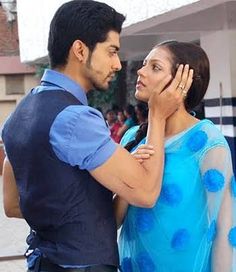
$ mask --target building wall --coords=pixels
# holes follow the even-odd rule
[[[22,94],[18,94],[8,95],[6,93],[6,76],[4,75],[0,75],[0,128],[1,128],[8,115],[15,109],[15,107],[20,101],[24,95],[26,93],[32,89],[34,87],[39,84],[39,78],[34,75],[36,74],[25,74],[27,75],[22,74],[23,80],[22,86],[23,84]]]
[[[25,65],[20,62],[19,53],[19,48],[18,29],[17,20],[8,23],[5,10],[0,5],[0,129],[6,118],[14,109],[16,105],[21,99],[26,92],[34,86],[38,84],[39,80],[35,75],[35,68]],[[8,86],[17,87],[18,93],[9,95],[6,93],[12,93]],[[15,85],[19,83],[20,87]]]
[[[0,52],[0,56],[19,55],[19,47],[18,32],[17,21],[11,22],[13,23],[8,23],[6,18],[6,14],[1,5],[0,7]]]
[[[11,99],[13,100],[0,101],[1,112],[0,119],[0,125],[2,128],[2,126],[9,115],[14,109],[16,105],[17,101],[16,99]]]
[[[24,78],[24,85],[25,93],[27,93],[34,87],[39,84],[40,80],[40,78],[35,74],[26,74]]]
[[[25,65],[20,62],[19,53],[19,46],[18,31],[17,20],[10,23],[6,21],[7,19],[6,13],[0,5],[0,129],[6,118],[14,109],[16,105],[21,99],[26,92],[33,87],[38,84],[39,80],[35,75],[35,68]],[[14,94],[7,94],[11,92],[10,86],[15,87],[19,90]],[[20,86],[15,86],[19,83]]]
[[[206,51],[210,60],[211,70],[211,78],[207,93],[205,97],[205,113],[206,117],[214,122],[226,138],[230,146],[233,160],[233,167],[236,174],[236,86],[236,65],[235,61],[236,55],[236,29],[225,29],[219,31],[204,33],[201,36],[201,45]]]

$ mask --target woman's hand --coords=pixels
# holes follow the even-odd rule
[[[140,145],[135,151],[131,153],[139,163],[143,163],[144,161],[145,160],[149,159],[151,155],[155,154],[154,153],[154,150],[152,145],[146,144],[142,144],[144,145]]]
[[[164,78],[159,83],[153,91],[148,102],[149,108],[149,113],[151,112],[156,113],[155,117],[165,121],[170,115],[176,111],[183,102],[187,95],[187,93],[191,86],[193,77],[194,70],[190,69],[188,64],[185,65],[181,64],[178,68],[175,76],[173,79],[170,74]]]

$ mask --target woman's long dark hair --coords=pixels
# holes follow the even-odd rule
[[[180,42],[176,41],[167,41],[162,43],[155,46],[154,49],[159,47],[166,48],[170,52],[172,64],[172,70],[171,68],[172,77],[174,77],[177,70],[178,64],[189,64],[190,68],[194,70],[193,82],[189,90],[186,98],[184,103],[186,110],[190,111],[198,105],[202,100],[205,94],[208,87],[210,76],[210,66],[208,57],[204,50],[199,46],[193,43]],[[148,123],[144,123],[140,125],[140,126],[137,132],[136,131],[135,139],[127,144],[125,147],[129,152],[145,137],[147,133]]]

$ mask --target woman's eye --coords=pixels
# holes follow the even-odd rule
[[[162,70],[161,69],[161,67],[157,65],[153,65],[153,70],[158,71]]]

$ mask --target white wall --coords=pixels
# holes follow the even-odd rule
[[[201,45],[207,53],[210,61],[210,65],[211,77],[209,86],[206,94],[205,99],[210,100],[215,99],[219,100],[215,106],[205,107],[205,113],[207,118],[224,117],[230,117],[235,116],[235,107],[232,105],[221,105],[221,98],[228,98],[235,97],[236,91],[236,73],[236,65],[235,61],[236,53],[235,49],[236,37],[236,30],[230,30],[226,29],[220,31],[204,33],[201,36]],[[218,126],[225,136],[232,137],[236,137],[236,128],[231,124],[223,124]]]
[[[230,63],[231,53],[229,49],[230,41],[229,32],[231,31],[225,30],[213,32],[205,33],[201,34],[201,45],[206,51],[208,55],[210,61],[211,69],[211,78],[206,98],[208,99],[218,97],[220,96],[220,90],[219,85],[221,81],[223,88],[223,97],[227,97],[231,96],[231,67]]]
[[[18,0],[17,3],[18,23],[19,37],[20,53],[20,57],[22,62],[31,62],[44,57],[47,55],[47,43],[49,27],[50,22],[54,14],[56,9],[62,4],[68,1],[62,0],[30,0],[32,1],[24,0]]]
[[[21,62],[31,62],[42,58],[47,55],[47,41],[50,21],[57,8],[63,3],[68,1],[62,0],[17,0],[18,23],[19,31],[20,52]],[[158,0],[104,0],[106,1],[99,0],[100,2],[104,2],[112,6],[120,12],[126,15],[127,17],[124,27],[166,12],[191,3],[198,2],[199,0]]]
[[[110,5],[116,9],[118,11],[126,15],[126,20],[124,24],[124,27],[128,26],[133,24],[164,13],[169,11],[192,3],[200,1],[198,0],[174,0],[176,1],[170,0],[118,0],[120,1],[114,0],[97,0],[100,2],[104,2]]]

